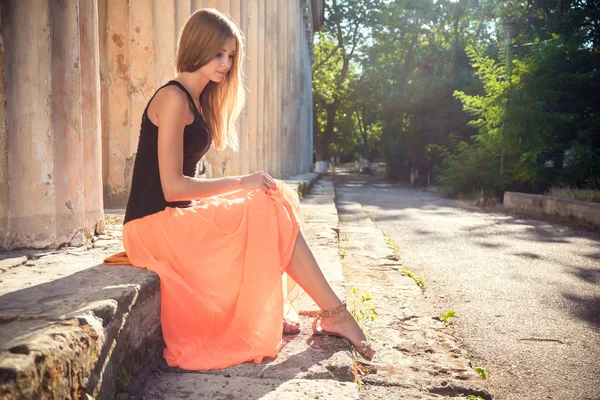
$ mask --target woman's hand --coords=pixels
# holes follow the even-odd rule
[[[276,189],[276,184],[273,178],[263,171],[259,171],[254,173],[242,176],[240,180],[243,188],[249,190],[261,189],[262,190],[267,191],[271,189]]]

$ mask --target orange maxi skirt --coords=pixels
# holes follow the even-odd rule
[[[190,208],[172,208],[126,223],[123,232],[123,244],[133,266],[154,271],[159,275],[161,290],[161,325],[166,346],[164,357],[169,366],[190,370],[206,370],[223,368],[253,360],[258,363],[265,357],[275,357],[281,345],[283,318],[297,320],[297,285],[284,273],[293,253],[301,222],[298,194],[282,182],[277,180],[277,189],[266,193],[262,190],[240,191],[196,201]]]

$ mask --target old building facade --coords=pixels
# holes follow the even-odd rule
[[[211,150],[207,155],[208,177],[243,174],[262,169],[280,178],[311,170],[312,163],[312,116],[311,73],[313,32],[322,24],[324,0],[7,0],[0,4],[0,249],[23,247],[53,247],[70,243],[76,246],[102,228],[104,204],[122,206],[128,195],[143,109],[155,90],[174,76],[174,63],[178,34],[191,14],[200,8],[213,7],[229,14],[240,26],[245,36],[247,103],[239,122],[241,150],[237,153]]]

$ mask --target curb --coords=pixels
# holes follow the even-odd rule
[[[361,400],[388,398],[411,399],[439,399],[448,396],[455,398],[480,397],[486,400],[493,398],[480,376],[472,368],[470,362],[463,354],[456,341],[436,315],[415,280],[402,272],[402,267],[393,249],[388,246],[385,236],[365,211],[355,195],[341,183],[336,183],[336,203],[340,219],[340,245],[345,251],[343,262],[349,297],[357,300],[350,302],[355,311],[367,314],[362,323],[377,353],[373,362],[360,364]],[[371,321],[372,307],[376,309],[377,317]],[[371,299],[360,301],[368,294]]]

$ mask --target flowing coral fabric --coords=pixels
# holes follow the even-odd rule
[[[161,323],[166,346],[164,357],[170,366],[191,370],[206,370],[223,368],[253,360],[258,363],[264,357],[276,357],[281,342],[284,313],[292,319],[296,314],[293,301],[297,294],[297,285],[284,274],[293,252],[301,221],[298,195],[282,182],[277,180],[277,189],[266,192],[260,190],[236,192],[195,201],[190,208],[167,208],[163,211],[128,222],[123,228],[123,242],[127,255],[134,266],[151,270],[159,274],[161,289]]]

